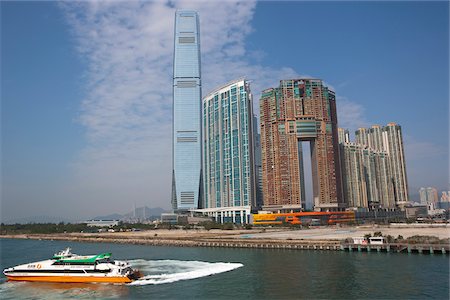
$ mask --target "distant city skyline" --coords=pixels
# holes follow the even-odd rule
[[[435,186],[438,191],[449,190],[448,129],[448,45],[449,37],[448,2],[283,2],[225,1],[220,3],[175,1],[171,2],[2,2],[1,9],[2,161],[2,190],[1,221],[30,216],[58,215],[62,218],[79,219],[129,210],[130,202],[142,206],[170,208],[172,173],[171,145],[172,77],[174,13],[176,9],[190,9],[198,11],[200,17],[202,62],[202,88],[207,93],[214,87],[244,75],[251,81],[255,112],[259,116],[259,98],[263,89],[277,85],[280,79],[307,77],[321,78],[336,93],[339,127],[348,128],[351,136],[359,127],[395,122],[402,125],[409,191],[412,196],[423,186]]]
[[[435,203],[439,200],[438,195],[436,188],[432,187],[423,187],[419,189],[420,199],[420,203],[422,204]]]

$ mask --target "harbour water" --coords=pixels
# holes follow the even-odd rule
[[[2,299],[302,299],[386,299],[390,298],[403,299],[449,299],[449,255],[410,254],[297,250],[164,247],[99,243],[85,243],[58,241],[0,239],[1,258],[0,265],[1,269],[29,262],[47,259],[55,252],[66,247],[71,247],[73,252],[79,254],[96,254],[102,252],[113,252],[113,258],[127,260],[144,272],[145,278],[130,285],[74,284],[7,282],[3,274],[0,280],[0,294]]]

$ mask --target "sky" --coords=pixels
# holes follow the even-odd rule
[[[6,222],[36,216],[50,216],[73,220],[81,220],[99,215],[128,212],[135,206],[170,208],[171,182],[171,142],[172,74],[174,15],[176,9],[193,9],[198,11],[200,19],[203,94],[231,80],[244,76],[251,81],[255,111],[259,114],[259,94],[264,89],[277,86],[281,79],[304,77],[320,78],[337,93],[338,126],[354,131],[359,127],[395,122],[402,125],[410,195],[414,198],[421,186],[434,186],[440,191],[449,189],[449,123],[449,5],[447,1],[431,2],[373,2],[231,1],[133,1],[33,2],[1,1],[1,221]]]

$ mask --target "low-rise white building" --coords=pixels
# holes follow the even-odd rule
[[[438,215],[443,214],[445,213],[445,209],[437,209],[435,205],[435,203],[428,203],[427,208],[427,212],[428,216],[434,216]]]
[[[88,227],[111,227],[116,226],[119,224],[119,220],[88,220],[90,221],[86,221]]]
[[[385,238],[383,237],[369,237],[369,241],[370,245],[383,245],[385,242]]]
[[[251,206],[236,206],[232,207],[221,207],[215,208],[197,209],[192,212],[197,212],[212,218],[218,223],[224,223],[245,224],[249,224],[252,222],[251,217]]]

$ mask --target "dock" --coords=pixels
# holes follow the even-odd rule
[[[330,242],[326,243],[300,242],[289,243],[283,242],[276,243],[270,242],[262,242],[224,241],[222,242],[204,241],[196,243],[196,246],[203,247],[215,247],[238,248],[276,249],[303,250],[342,251],[353,252],[351,251],[362,252],[373,252],[396,253],[407,253],[430,254],[450,254],[450,244],[416,244],[396,243],[377,245],[359,245],[355,244]]]
[[[346,251],[350,252],[354,251],[359,252],[375,252],[398,253],[406,253],[429,254],[450,254],[450,244],[418,244],[396,243],[387,243],[379,245],[361,244],[343,243],[340,248],[342,251]]]

